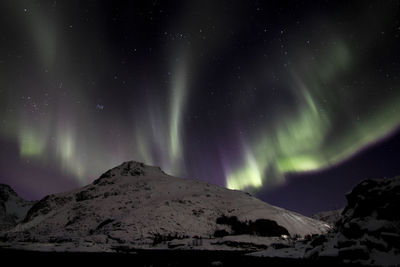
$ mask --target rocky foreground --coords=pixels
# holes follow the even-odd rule
[[[389,179],[371,179],[363,181],[356,186],[351,192],[346,195],[348,203],[336,221],[335,229],[327,234],[318,236],[311,240],[297,241],[292,247],[278,249],[270,248],[264,251],[253,254],[257,256],[272,257],[289,257],[301,259],[318,260],[324,259],[326,262],[330,260],[346,264],[353,264],[379,266],[400,266],[400,177],[396,177]],[[329,219],[336,218],[336,212],[324,213]]]

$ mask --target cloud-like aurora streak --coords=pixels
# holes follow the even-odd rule
[[[180,63],[176,69],[176,75],[173,79],[172,84],[170,99],[171,103],[170,108],[170,114],[169,135],[170,143],[169,141],[170,156],[172,167],[175,171],[178,167],[182,168],[182,143],[181,126],[182,115],[184,111],[185,100],[186,96],[187,84],[187,67],[184,61],[183,63]]]
[[[25,6],[20,3],[17,10],[12,5],[8,6],[20,20],[26,30],[28,38],[36,46],[35,68],[43,70],[39,79],[34,82],[46,85],[43,90],[34,90],[27,74],[26,84],[18,83],[18,94],[14,95],[12,88],[7,88],[7,103],[26,103],[24,108],[19,108],[16,112],[6,116],[2,114],[2,118],[14,123],[10,126],[0,128],[0,135],[16,141],[20,158],[32,162],[39,166],[51,166],[70,176],[80,185],[84,185],[105,168],[114,166],[125,160],[134,159],[149,164],[160,165],[166,172],[180,176],[185,168],[183,161],[183,152],[182,117],[188,92],[187,81],[188,64],[186,64],[187,53],[178,45],[169,50],[167,54],[174,54],[170,61],[174,62],[164,72],[171,72],[169,84],[164,88],[166,101],[153,96],[155,90],[151,89],[147,101],[136,103],[138,112],[129,115],[132,123],[121,122],[120,118],[107,117],[110,106],[102,102],[103,110],[96,110],[97,103],[88,97],[86,92],[90,91],[87,83],[77,72],[72,57],[68,54],[73,52],[73,46],[64,39],[65,35],[57,34],[60,30],[66,28],[73,33],[72,23],[56,16],[45,16],[41,14],[52,7],[30,4]],[[92,61],[82,56],[82,66],[90,65]],[[93,84],[101,84],[95,77]],[[109,58],[107,62],[111,64],[114,60]],[[111,130],[109,125],[113,125]]]
[[[141,160],[149,164],[160,164],[166,172],[177,175],[182,174],[184,169],[183,155],[182,116],[183,115],[188,92],[186,68],[185,60],[177,63],[172,74],[171,72],[172,80],[168,95],[169,99],[166,109],[158,109],[150,108],[144,116],[151,119],[144,123],[136,123],[134,127],[134,133],[136,140],[133,152],[137,160]],[[151,106],[157,106],[153,102]]]
[[[336,79],[341,79],[353,63],[350,58],[350,51],[344,42],[337,41],[327,50],[323,62],[307,62],[299,68],[292,70],[292,92],[299,101],[300,106],[287,115],[280,117],[272,127],[259,130],[259,134],[254,138],[254,142],[241,142],[244,156],[242,164],[238,167],[226,170],[226,186],[231,189],[257,188],[267,184],[275,184],[285,182],[285,173],[316,171],[336,165],[346,160],[369,144],[382,138],[394,131],[399,125],[398,107],[400,107],[400,94],[395,94],[383,105],[377,105],[361,120],[351,118],[350,114],[341,122],[336,119],[336,113],[341,111],[346,113],[347,107],[341,101],[343,94],[337,87]],[[336,104],[323,105],[324,102]],[[336,126],[335,135],[331,134]],[[340,133],[336,133],[340,129]]]

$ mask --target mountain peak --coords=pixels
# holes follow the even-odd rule
[[[12,188],[12,187],[6,184],[0,184],[0,231],[9,229],[16,225],[20,221],[21,221],[27,212],[27,210],[35,203],[31,201],[27,201],[21,198]]]
[[[163,171],[162,171],[160,167],[147,165],[141,162],[131,160],[124,162],[118,166],[111,169],[102,174],[98,179],[93,182],[93,184],[98,184],[102,182],[112,179],[112,177],[119,177],[130,176],[134,177],[141,176],[163,176],[167,174]]]
[[[124,162],[120,165],[112,169],[112,170],[119,171],[121,176],[143,176],[145,172],[145,170],[147,166],[143,163],[135,161],[127,161],[125,162]]]
[[[17,196],[16,192],[10,186],[6,184],[0,184],[0,201],[6,201],[8,200],[10,196]]]

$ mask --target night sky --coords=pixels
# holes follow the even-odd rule
[[[120,1],[23,1],[9,0],[0,2],[0,182],[9,184],[22,196],[28,199],[38,199],[47,194],[70,190],[90,183],[105,171],[125,161],[134,160],[158,166],[171,175],[197,179],[233,189],[245,190],[270,203],[308,215],[318,211],[344,207],[344,194],[362,179],[400,175],[400,5],[398,1]]]

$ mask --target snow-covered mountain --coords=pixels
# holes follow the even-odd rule
[[[28,212],[24,220],[1,237],[7,242],[24,241],[33,241],[41,243],[62,243],[66,242],[102,245],[117,244],[132,247],[150,247],[162,242],[196,237],[204,240],[219,239],[222,243],[232,236],[240,236],[243,243],[243,236],[274,236],[279,239],[281,235],[301,236],[325,233],[329,228],[328,224],[268,204],[244,192],[228,189],[199,181],[174,177],[166,174],[159,168],[132,161],[128,161],[106,172],[91,184],[74,191],[47,196],[35,204]]]
[[[268,257],[289,257],[316,261],[321,260],[329,262],[363,265],[380,266],[400,266],[400,176],[388,179],[371,179],[365,180],[360,183],[349,193],[346,196],[348,202],[335,226],[335,230],[323,235],[321,235],[309,241],[305,240],[296,242],[290,247],[279,249],[275,249],[269,246],[267,250],[251,254],[255,256]]]
[[[333,226],[335,225],[337,221],[341,218],[341,214],[343,210],[344,209],[338,209],[336,210],[324,211],[316,213],[317,214],[312,215],[312,218],[317,220],[326,222]]]
[[[14,226],[24,218],[28,211],[35,202],[27,201],[18,196],[14,190],[8,185],[4,184],[0,184],[0,231],[4,231],[9,229]]]

